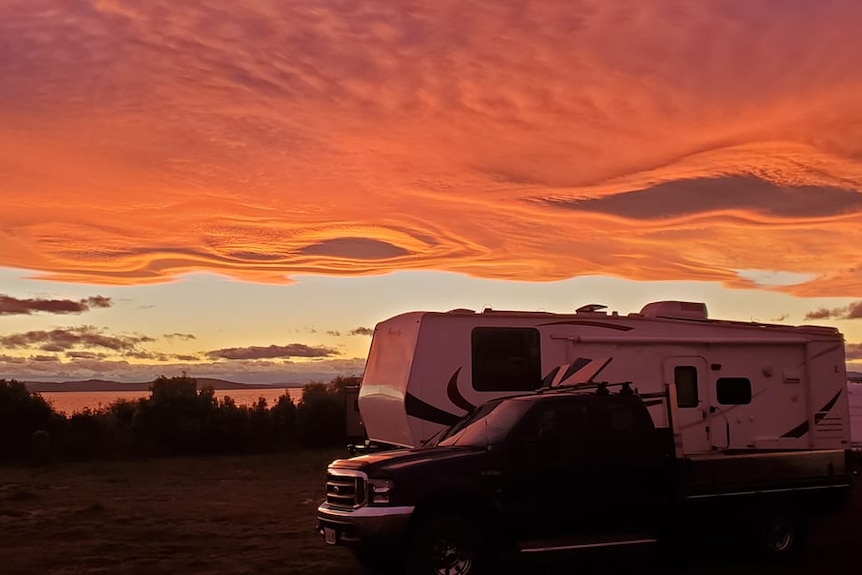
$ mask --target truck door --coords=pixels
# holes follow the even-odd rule
[[[657,515],[667,511],[665,496],[669,480],[665,473],[665,461],[653,421],[641,400],[631,397],[611,395],[596,395],[588,399],[600,449],[597,454],[594,474],[596,482],[591,494],[601,501],[602,513],[597,517],[596,526],[606,533],[621,535],[651,531],[655,524]]]
[[[606,487],[596,480],[596,453],[599,447],[594,436],[594,427],[586,402],[573,397],[560,397],[538,402],[507,439],[510,457],[504,476],[502,492],[506,514],[512,522],[511,528],[516,537],[530,539],[566,536],[593,526],[599,509],[598,502],[604,499],[596,494]]]
[[[676,388],[677,406],[670,406],[679,425],[684,453],[709,452],[712,447],[710,432],[710,391],[708,379],[708,366],[705,358],[698,356],[696,357],[675,357],[666,359],[663,365],[664,381]]]

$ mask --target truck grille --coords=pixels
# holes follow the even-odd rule
[[[326,501],[329,505],[347,508],[353,508],[361,505],[365,503],[366,484],[364,477],[358,475],[338,474],[331,472],[327,474],[326,491]]]

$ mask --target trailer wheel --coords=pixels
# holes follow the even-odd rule
[[[486,542],[479,523],[471,517],[454,513],[444,513],[426,517],[416,526],[408,543],[406,558],[406,572],[412,575],[478,575],[485,570],[487,558]]]
[[[757,531],[755,539],[757,550],[762,556],[771,559],[782,559],[792,556],[800,549],[804,533],[802,518],[797,510],[788,504],[784,506],[774,506],[763,509],[759,512],[756,524]]]

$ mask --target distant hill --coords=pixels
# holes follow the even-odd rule
[[[37,382],[27,381],[23,382],[30,391],[39,392],[83,392],[106,391],[110,392],[123,391],[148,391],[153,382],[125,383],[108,380],[91,379],[82,381],[48,382]],[[303,387],[301,383],[249,384],[239,383],[225,380],[210,378],[196,378],[199,389],[207,386],[217,390],[265,389],[295,387]]]
[[[858,383],[862,382],[862,372],[850,371],[846,371],[848,380]]]

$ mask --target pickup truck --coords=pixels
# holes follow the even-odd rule
[[[349,546],[363,565],[370,568],[398,568],[412,574],[439,573],[475,574],[491,572],[495,560],[509,552],[528,553],[651,545],[686,535],[743,534],[768,556],[788,556],[799,547],[808,515],[840,509],[849,492],[848,451],[748,454],[738,457],[724,453],[695,460],[676,456],[672,428],[656,428],[646,406],[671,397],[644,399],[624,383],[616,394],[610,390],[616,383],[533,392],[489,401],[419,448],[388,450],[331,462],[327,470],[326,499],[317,510],[317,529],[328,544]]]

